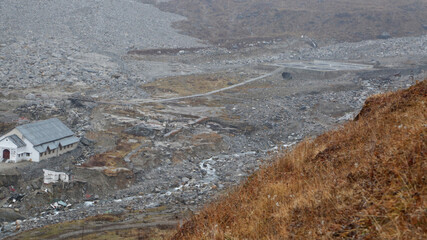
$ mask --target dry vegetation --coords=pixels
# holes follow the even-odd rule
[[[178,76],[170,77],[159,79],[153,82],[148,83],[141,86],[144,90],[152,94],[152,96],[175,95],[184,96],[189,95],[209,92],[214,90],[223,88],[240,82],[247,79],[258,76],[259,75],[245,73],[218,73]]]
[[[107,232],[89,234],[82,237],[73,238],[69,240],[126,240],[137,240],[144,239],[159,240],[164,239],[170,236],[170,229],[163,229],[152,227],[154,228],[144,228],[136,229],[136,228],[121,230],[105,231]]]
[[[353,238],[378,239],[427,239],[427,193],[426,174],[427,134],[426,127],[427,79],[408,89],[372,97],[367,100],[363,109],[356,119],[333,131],[328,132],[314,139],[305,140],[278,158],[275,163],[260,170],[222,200],[207,207],[187,222],[178,230],[172,239],[286,239],[290,238],[303,239]]]
[[[298,37],[302,34],[318,39],[335,39],[339,41],[358,41],[368,39],[374,39],[383,32],[387,32],[396,37],[411,35],[417,35],[425,33],[423,24],[427,23],[426,13],[427,9],[427,2],[420,0],[397,0],[393,1],[385,0],[285,0],[196,0],[166,1],[146,0],[144,2],[155,3],[162,10],[173,12],[187,17],[188,21],[179,22],[175,25],[185,33],[215,43],[231,43],[244,41],[251,42],[264,39],[281,38],[292,36]]]
[[[85,167],[114,167],[112,168],[119,167],[127,167],[127,165],[124,161],[124,157],[130,152],[136,148],[140,145],[138,141],[131,143],[129,141],[130,138],[135,139],[140,139],[140,137],[130,136],[131,135],[121,133],[118,131],[119,133],[115,132],[113,133],[120,136],[116,142],[114,147],[112,150],[97,154],[91,157],[87,162],[82,165]],[[94,133],[91,134],[94,135]]]
[[[101,215],[97,215],[86,218],[85,221],[94,222],[117,222],[123,220],[123,215],[107,214],[99,214]]]

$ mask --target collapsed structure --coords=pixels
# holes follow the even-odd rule
[[[58,172],[45,169],[43,169],[44,174],[44,178],[43,183],[46,184],[61,182],[69,182],[70,180],[70,175],[64,172]]]
[[[58,119],[55,118],[45,120],[19,126],[9,132],[0,138],[0,160],[3,162],[18,162],[24,160],[38,162],[42,160],[61,155],[76,148],[80,138],[75,137],[73,132]]]

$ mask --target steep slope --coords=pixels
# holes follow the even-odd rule
[[[314,139],[305,140],[278,158],[274,164],[263,168],[221,200],[212,204],[181,226],[172,239],[286,239],[290,238],[307,239],[354,238],[381,239],[427,239],[427,233],[427,160],[427,113],[426,109],[427,97],[427,79],[407,89],[396,92],[373,96],[366,101],[365,105],[356,119],[333,131],[328,132]]]

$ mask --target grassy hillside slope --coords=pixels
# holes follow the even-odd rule
[[[356,119],[333,131],[328,132],[314,139],[309,139],[299,144],[291,151],[285,153],[272,165],[264,168],[249,178],[247,182],[237,188],[218,202],[207,207],[187,222],[178,230],[172,239],[320,239],[339,238],[394,239],[427,239],[427,110],[427,79],[406,90],[374,96],[367,100],[364,107]]]

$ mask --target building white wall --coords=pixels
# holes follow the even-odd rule
[[[10,160],[7,162],[17,162],[24,159],[22,157],[18,157],[18,156],[24,148],[20,148],[18,149],[16,145],[13,143],[9,141],[12,145],[2,145],[0,142],[0,158],[3,159],[3,153],[4,149],[8,148],[10,151]],[[22,139],[22,134],[16,129],[14,129],[9,132],[1,137],[2,138],[15,134]],[[3,142],[6,140],[4,139],[2,142]]]
[[[10,157],[8,161],[9,162],[16,162],[17,160],[17,151],[18,149],[16,145],[11,141],[7,139],[3,139],[0,143],[0,156],[2,160],[3,158],[3,153],[5,149],[8,149],[10,152]]]
[[[9,141],[13,146],[4,145],[3,149],[0,141],[0,159],[4,158],[3,157],[3,150],[7,148],[10,150],[10,158],[9,162],[17,162],[25,160],[29,161],[38,162],[42,160],[61,155],[64,153],[74,150],[77,147],[78,143],[75,143],[67,146],[63,146],[62,149],[58,148],[53,150],[52,149],[50,155],[47,150],[47,154],[43,153],[42,154],[37,151],[29,140],[25,138],[19,130],[14,129],[0,138],[3,138],[12,135],[16,135],[22,140],[23,140],[26,146],[18,149],[16,145]],[[18,154],[21,154],[24,153],[24,156],[18,157]],[[27,156],[26,152],[30,154],[30,156]],[[4,142],[5,140],[1,141]]]
[[[46,184],[55,183],[60,181],[65,182],[69,182],[69,175],[63,172],[57,172],[44,169],[43,168],[44,176],[44,183]]]
[[[26,147],[20,147],[22,148],[18,148],[17,151],[17,155],[16,162],[19,162],[25,160],[29,160],[29,156],[27,156]]]

